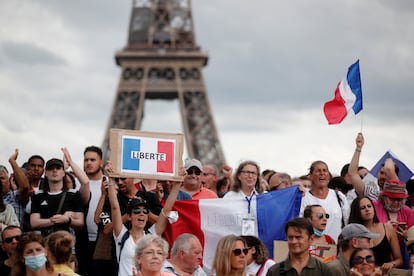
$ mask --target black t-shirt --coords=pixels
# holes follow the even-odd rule
[[[41,191],[33,195],[32,200],[31,210],[31,214],[35,213],[39,213],[41,219],[49,218],[56,214],[58,210],[57,210],[63,194],[63,192],[56,193],[50,193]],[[83,212],[84,208],[81,199],[79,191],[73,190],[68,190],[62,206],[61,210],[58,214],[63,214],[67,211],[78,212]],[[60,224],[62,225],[57,225],[43,229],[41,229],[43,233],[47,232],[48,230],[53,229],[53,231],[62,230],[69,231],[69,224]]]

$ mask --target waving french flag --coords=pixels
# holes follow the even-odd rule
[[[355,114],[359,113],[362,109],[362,90],[361,85],[359,64],[359,60],[358,60],[349,67],[347,75],[338,84],[335,90],[335,94],[334,99],[325,103],[324,108],[324,113],[327,120],[329,124],[338,124],[342,122],[348,114],[348,113],[352,112]]]

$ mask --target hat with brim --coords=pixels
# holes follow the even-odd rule
[[[148,208],[148,205],[146,201],[140,197],[134,197],[129,200],[128,205],[127,212],[130,213],[131,213],[134,208],[138,206],[142,206],[146,208]]]
[[[350,240],[353,238],[367,238],[372,239],[380,237],[380,235],[376,233],[370,232],[364,225],[356,223],[350,223],[343,228],[341,232],[342,235],[344,240]]]
[[[63,161],[59,159],[55,158],[53,158],[47,161],[45,166],[46,170],[47,170],[52,167],[57,167],[61,168],[64,167]]]
[[[403,199],[408,198],[408,196],[405,185],[403,182],[397,181],[389,180],[384,183],[383,192],[382,190],[381,194],[390,198],[394,198]]]

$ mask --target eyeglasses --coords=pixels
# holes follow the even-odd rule
[[[249,250],[249,248],[245,248],[243,249],[236,249],[232,250],[233,254],[236,256],[242,255],[240,254],[243,253],[244,255],[248,255],[247,254]]]
[[[115,182],[119,182],[120,180],[123,181],[124,181],[128,178],[114,178],[114,180]]]
[[[150,211],[146,208],[133,208],[132,211],[133,214],[142,214],[140,213],[148,214],[149,212]]]
[[[165,191],[163,189],[159,189],[158,191],[159,193],[163,193]]]
[[[316,216],[318,219],[323,219],[324,216],[326,219],[329,219],[330,215],[326,213],[326,214],[321,213],[317,213]]]
[[[201,172],[200,170],[196,170],[192,169],[194,170],[188,170],[186,171],[188,175],[190,175],[194,174],[198,176],[202,173]]]
[[[12,243],[14,238],[16,241],[19,241],[21,237],[21,235],[15,235],[17,236],[8,237],[3,239],[4,242],[7,243]]]
[[[249,171],[241,171],[242,174],[246,176],[250,175],[255,176],[257,176],[257,172]]]
[[[369,255],[365,257],[358,256],[354,257],[352,261],[353,263],[354,264],[358,264],[356,265],[362,264],[365,260],[368,263],[375,263],[375,257],[371,255]]]

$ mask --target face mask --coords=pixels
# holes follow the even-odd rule
[[[324,235],[325,234],[325,230],[321,231],[320,231],[315,228],[313,228],[315,236],[320,237]]]
[[[46,263],[47,259],[45,255],[45,253],[41,253],[41,254],[33,256],[25,256],[25,265],[31,269],[31,270],[36,271],[43,267],[44,264]]]

